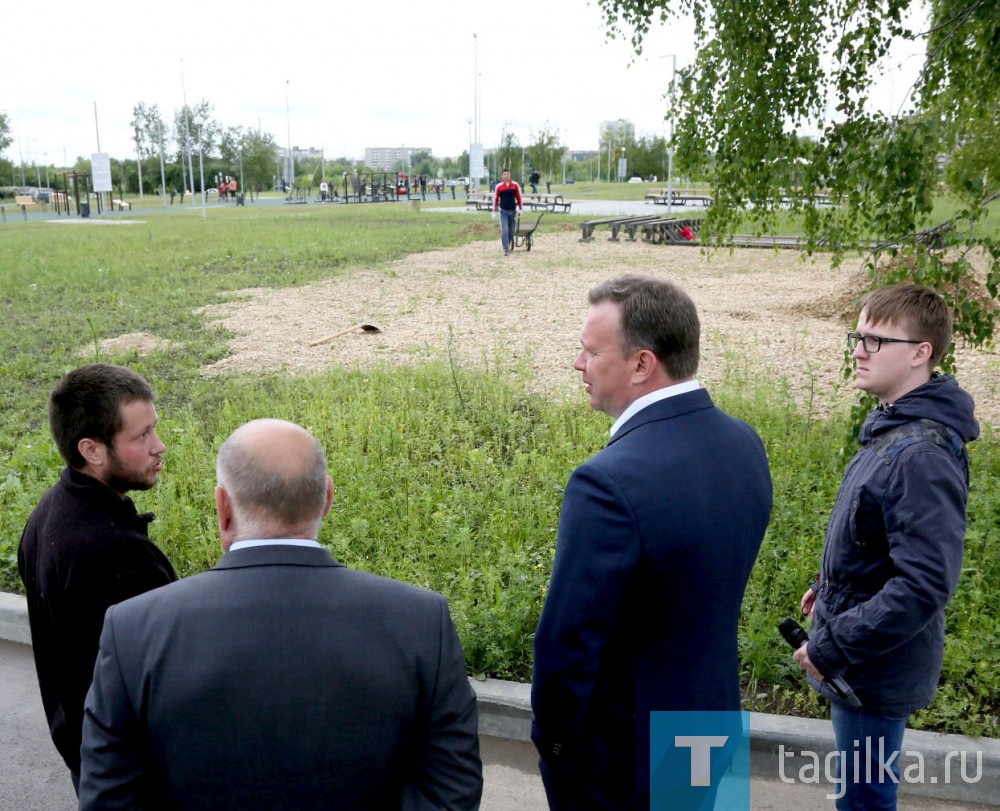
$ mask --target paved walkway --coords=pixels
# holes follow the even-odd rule
[[[77,807],[67,770],[51,743],[38,691],[31,648],[23,644],[0,640],[0,755],[0,811],[70,811]],[[534,748],[527,742],[484,736],[481,740],[484,765],[484,795],[481,811],[543,811],[546,807],[543,789],[537,772]],[[772,777],[757,775],[752,778],[751,792],[753,811],[799,811],[834,807],[824,796],[829,789],[814,785],[788,784]],[[905,797],[900,804],[901,811],[971,811],[988,807]]]

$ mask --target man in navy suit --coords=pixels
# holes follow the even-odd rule
[[[737,626],[743,594],[768,523],[772,500],[771,480],[764,446],[752,428],[718,409],[695,378],[699,359],[699,322],[694,302],[670,281],[630,274],[592,288],[575,369],[581,372],[592,406],[616,419],[608,446],[574,471],[564,493],[552,578],[536,634],[532,702],[534,715],[533,738],[540,754],[540,768],[551,809],[649,809],[649,712],[739,710]]]
[[[214,569],[112,607],[106,615],[94,680],[85,706],[80,809],[322,809],[475,809],[482,789],[475,696],[467,679],[462,649],[443,596],[419,588],[343,567],[317,543],[318,529],[332,502],[333,487],[320,444],[300,426],[277,420],[256,420],[238,428],[222,446],[217,463],[216,505],[224,555]]]

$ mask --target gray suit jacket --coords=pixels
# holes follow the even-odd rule
[[[106,614],[94,679],[85,707],[80,809],[159,808],[206,809],[472,809],[478,806],[482,785],[475,698],[466,676],[463,652],[443,596],[412,586],[343,567],[323,549],[271,545],[228,552],[214,569],[111,607]]]

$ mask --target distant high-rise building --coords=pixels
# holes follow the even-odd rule
[[[413,153],[424,153],[434,155],[430,147],[412,147],[398,146],[396,147],[365,147],[364,164],[371,169],[379,171],[392,171],[395,166],[400,163],[404,166],[410,166]]]
[[[610,136],[610,141],[612,145],[616,145],[626,143],[630,144],[635,142],[635,127],[633,123],[624,119],[619,119],[615,121],[607,121],[601,122],[599,129],[599,144],[607,144]]]

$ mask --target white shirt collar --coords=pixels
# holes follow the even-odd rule
[[[232,543],[229,548],[230,552],[238,549],[272,545],[279,546],[288,546],[311,547],[321,548],[321,546],[317,541],[308,539],[263,539],[259,540],[242,540]]]
[[[702,386],[696,378],[685,382],[662,388],[642,396],[633,401],[617,419],[610,430],[612,438],[622,426],[633,416],[643,409],[656,402],[675,396],[697,390]]]

